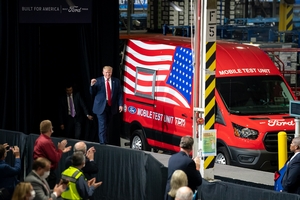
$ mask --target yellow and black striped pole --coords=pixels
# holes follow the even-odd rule
[[[215,117],[215,85],[216,77],[215,79],[216,60],[216,41],[206,42],[206,68],[205,89],[205,100],[204,117],[205,121],[204,130],[210,130],[214,129]],[[206,156],[204,160],[204,166],[205,170],[209,169],[214,167],[215,160],[215,156]],[[206,134],[205,131],[204,134]]]
[[[216,64],[216,24],[217,4],[216,0],[207,0],[206,21],[206,35],[205,46],[205,91],[204,95],[205,99],[204,104],[204,128],[202,137],[203,143],[203,149],[205,157],[204,158],[204,177],[207,179],[214,179],[214,175],[213,171],[215,160],[215,154],[213,154],[214,150],[216,154],[216,131],[214,130],[215,116],[215,88],[216,80],[215,76]],[[211,148],[213,145],[214,149]],[[212,145],[209,144],[212,143]]]
[[[293,4],[288,4],[283,0],[280,1],[279,14],[279,23],[278,30],[280,33],[279,41],[284,42],[285,42],[285,36],[284,32],[287,31],[292,31],[293,29]]]

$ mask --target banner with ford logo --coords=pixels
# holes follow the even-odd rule
[[[147,10],[148,3],[147,0],[133,0],[134,5],[133,5],[135,10],[144,9],[142,10]],[[128,5],[128,0],[119,0],[119,9],[124,10],[122,9],[127,9]]]
[[[92,0],[19,0],[19,22],[22,23],[80,23],[91,23],[92,4]]]

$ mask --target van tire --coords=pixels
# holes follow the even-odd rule
[[[215,161],[215,163],[227,165],[230,165],[230,160],[229,153],[228,153],[226,148],[223,146],[222,146],[218,148],[217,151],[217,155]]]
[[[143,130],[135,130],[132,135],[130,143],[130,148],[137,150],[150,151],[150,148],[142,131]]]

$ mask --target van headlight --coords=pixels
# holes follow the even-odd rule
[[[256,131],[256,130],[245,127],[232,123],[234,131],[234,135],[237,137],[245,138],[254,140],[258,138],[258,131]]]

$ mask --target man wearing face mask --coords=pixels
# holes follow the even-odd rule
[[[55,186],[53,190],[51,190],[46,180],[50,173],[51,162],[48,159],[40,157],[33,161],[33,163],[32,170],[25,179],[24,181],[32,183],[31,184],[36,194],[34,200],[51,200],[49,199],[55,200],[59,197],[60,197],[61,193],[66,189],[67,185],[61,182]]]

